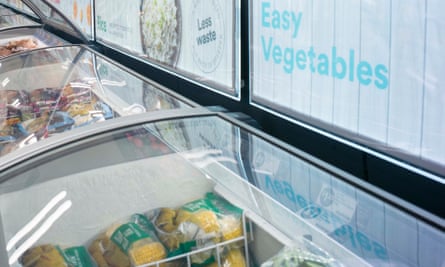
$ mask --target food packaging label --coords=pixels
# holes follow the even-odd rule
[[[150,236],[145,232],[135,223],[128,223],[120,226],[117,230],[112,233],[111,240],[123,251],[128,252],[128,251],[135,242],[145,238],[149,238]]]

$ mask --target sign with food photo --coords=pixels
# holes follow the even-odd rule
[[[232,94],[236,94],[237,83],[236,74],[237,54],[235,48],[237,39],[235,34],[240,32],[235,30],[237,24],[235,10],[235,1],[211,0],[195,0],[191,1],[177,0],[143,0],[137,1],[95,0],[95,12],[96,36],[98,41],[137,56],[157,66],[164,67],[199,83],[205,83],[217,89],[221,89]]]

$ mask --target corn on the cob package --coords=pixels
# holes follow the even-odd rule
[[[213,193],[207,193],[205,197],[189,202],[178,208],[161,208],[155,211],[154,222],[159,238],[168,250],[168,255],[173,256],[193,251],[194,250],[211,246],[217,243],[229,240],[243,235],[242,218],[242,210],[229,203],[229,202]],[[202,253],[192,255],[191,260],[194,265],[206,265],[215,262],[214,252],[210,250]]]
[[[167,253],[162,243],[158,239],[153,227],[146,217],[140,214],[134,214],[128,222],[115,224],[104,233],[94,240],[90,246],[89,251],[99,267],[124,267],[137,266],[161,260],[166,258]]]
[[[72,247],[65,249],[63,249],[55,245],[45,244],[30,248],[20,257],[19,261],[23,267],[49,267],[47,266],[56,267],[94,267],[90,257],[85,248],[81,246],[77,247]]]

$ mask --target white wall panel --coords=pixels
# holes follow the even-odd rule
[[[369,61],[382,63],[388,66],[390,62],[390,55],[389,51],[390,45],[390,1],[384,0],[374,0],[372,1],[362,1],[361,16],[361,49],[360,58],[365,58]],[[388,99],[388,90],[378,90],[374,88],[364,87],[360,89],[359,112],[359,134],[361,134],[381,141],[386,142],[387,138]]]
[[[419,155],[422,124],[423,90],[424,58],[425,46],[424,48],[425,32],[425,0],[391,0],[391,64],[390,71],[391,75],[390,82],[389,98],[388,143],[390,146],[401,147],[416,155]]]
[[[356,55],[356,59],[360,61],[360,51],[361,9],[361,1],[340,0],[336,0],[335,5],[335,31],[334,42],[337,54],[336,60],[332,55],[331,61],[333,74],[342,79],[335,79],[334,84],[333,124],[350,130],[356,133],[358,129],[359,91],[360,89],[358,81],[352,82],[348,79],[349,60],[345,59],[352,52]]]
[[[445,163],[445,86],[442,79],[445,73],[445,62],[442,55],[445,42],[445,34],[443,30],[445,27],[445,21],[443,18],[443,10],[445,10],[445,1],[441,0],[427,0],[427,16],[425,60],[424,91],[424,101],[422,137],[422,149],[421,153],[422,157]]]
[[[330,1],[313,1],[312,22],[312,44],[314,57],[311,65],[312,79],[311,102],[311,108],[310,115],[313,117],[324,121],[330,123],[332,122],[333,94],[333,86],[334,80],[330,72],[330,58],[329,54],[334,44],[335,14],[335,0]],[[308,52],[310,58],[312,53]]]

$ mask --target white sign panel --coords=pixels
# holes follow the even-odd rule
[[[49,2],[63,14],[72,22],[83,32],[89,37],[92,37],[93,15],[92,4],[92,0],[49,0]]]
[[[250,35],[251,101],[266,109],[282,112],[292,118],[304,115],[347,130],[358,135],[367,137],[387,145],[388,147],[401,149],[413,155],[445,165],[445,123],[443,119],[445,112],[445,94],[443,76],[445,64],[441,58],[445,22],[440,13],[445,7],[445,2],[440,0],[392,0],[345,0],[327,1],[313,0],[289,1],[262,0],[250,2]]]
[[[239,51],[238,47],[239,35],[239,22],[237,21],[236,10],[237,1],[210,0],[195,0],[191,1],[171,0],[160,1],[150,0],[129,1],[107,0],[96,0],[95,4],[96,10],[96,34],[98,40],[115,47],[122,48],[128,52],[158,65],[166,67],[195,82],[201,83],[234,96],[239,96]]]

